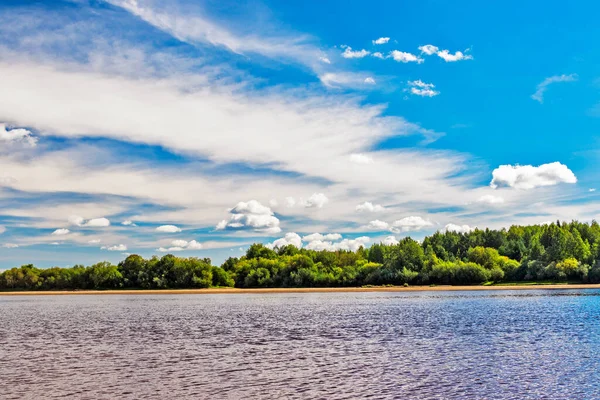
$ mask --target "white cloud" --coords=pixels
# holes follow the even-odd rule
[[[421,80],[416,80],[414,81],[408,81],[408,83],[410,86],[414,86],[426,89],[430,89],[435,87],[434,84],[426,83]]]
[[[65,228],[60,228],[62,229],[57,229],[50,234],[52,235],[59,236],[66,235],[70,233],[70,230]]]
[[[375,52],[371,54],[373,57],[381,59],[383,59],[386,57],[380,52]]]
[[[333,233],[322,235],[324,234],[318,233],[312,233],[314,234],[307,235],[303,237],[302,236],[302,241],[306,242],[323,241],[333,241],[341,239],[343,237],[339,234],[337,233]]]
[[[364,246],[370,241],[369,237],[364,236],[354,239],[343,239],[342,241],[338,242],[323,241],[319,240],[311,241],[307,246],[306,244],[306,249],[320,251],[324,250],[333,251],[342,250],[351,251],[355,251]]]
[[[423,97],[433,97],[439,95],[440,93],[441,92],[429,89],[424,89],[414,88],[415,87],[411,88],[411,94],[412,94]]]
[[[395,245],[399,243],[399,242],[395,236],[388,236],[381,242],[385,245]]]
[[[462,233],[468,233],[474,230],[476,228],[465,225],[457,225],[452,223],[449,223],[444,227],[443,231],[453,232]]]
[[[537,85],[537,89],[535,93],[530,97],[542,104],[544,99],[544,94],[550,84],[561,82],[572,82],[577,80],[578,78],[577,74],[572,74],[566,75],[562,74],[564,75],[559,75],[546,78],[541,83]]]
[[[273,198],[269,200],[269,206],[272,208],[277,207],[279,204],[278,200]]]
[[[82,226],[83,225],[85,221],[84,218],[83,218],[79,216],[73,215],[68,218],[68,222],[72,225],[78,226]]]
[[[322,62],[327,64],[331,64],[331,62],[329,58],[323,56],[318,58],[320,59],[318,60],[322,61]]]
[[[325,194],[321,193],[313,193],[307,200],[302,202],[305,208],[321,208],[329,202],[329,200]]]
[[[122,251],[127,251],[127,246],[123,244],[119,244],[117,245],[109,246],[105,246],[101,247],[101,250],[114,251],[119,251],[124,252]]]
[[[597,190],[595,188],[591,188],[587,191],[591,192],[595,192]]]
[[[86,243],[91,244],[98,244],[102,241],[99,239],[93,239],[91,240],[90,240]]]
[[[558,162],[543,164],[537,167],[530,165],[502,165],[492,171],[493,178],[489,185],[494,189],[498,187],[503,186],[526,190],[538,187],[556,185],[560,183],[576,183],[577,179],[573,172],[565,165]]]
[[[4,248],[10,249],[17,248],[19,247],[19,245],[11,243],[6,243],[1,246]]]
[[[372,85],[376,84],[376,81],[371,77],[367,77],[366,79],[365,77],[364,83],[368,84],[372,84]]]
[[[0,122],[0,144],[7,145],[5,144],[20,143],[31,147],[35,147],[38,139],[31,134],[30,130],[18,128],[14,129],[10,129],[4,124]]]
[[[368,155],[360,153],[358,154],[351,154],[350,156],[350,160],[355,163],[360,164],[372,164],[374,161],[372,157]]]
[[[419,64],[425,61],[424,60],[424,59],[417,56],[413,54],[396,50],[393,50],[390,54],[390,55],[395,61],[405,63],[413,62],[417,62]]]
[[[295,198],[291,197],[285,197],[286,207],[291,208],[295,206],[296,205],[296,201]]]
[[[504,198],[489,194],[488,195],[484,195],[478,198],[477,201],[479,203],[483,203],[493,205],[500,204],[504,203]]]
[[[181,229],[178,227],[174,225],[164,225],[157,227],[155,230],[159,232],[166,233],[177,233],[181,232]]]
[[[268,34],[262,36],[257,34],[258,26],[252,23],[247,19],[242,23],[233,22],[229,24],[232,28],[228,27],[226,23],[221,23],[202,14],[197,7],[187,7],[185,13],[176,13],[177,7],[167,2],[163,4],[141,0],[106,0],[111,4],[121,7],[137,17],[181,41],[196,45],[209,43],[214,46],[222,47],[236,54],[244,54],[251,53],[277,60],[297,62],[308,66],[313,69],[318,69],[318,61],[324,62],[321,49],[317,46],[311,43],[312,38],[308,35],[292,32],[288,34],[276,34],[284,30],[279,27],[265,27],[265,18],[254,18],[260,20],[261,28],[268,30]]]
[[[121,224],[125,226],[137,226],[133,221],[129,220],[126,220],[121,223]]]
[[[346,88],[365,89],[365,83],[370,83],[367,81],[370,77],[374,82],[374,78],[367,76],[363,73],[343,72],[327,72],[320,75],[319,76],[320,81],[326,86],[330,88]]]
[[[386,230],[389,228],[389,224],[386,222],[378,220],[373,220],[372,222],[371,220],[367,226],[369,229],[378,230]]]
[[[381,37],[375,40],[372,40],[372,43],[375,45],[379,45],[388,43],[390,39],[389,37]]]
[[[6,232],[6,228],[4,226],[0,225],[0,234],[4,234],[2,233]]]
[[[222,230],[226,229],[237,230],[250,229],[258,232],[271,233],[277,233],[281,231],[279,219],[275,216],[269,207],[263,205],[259,202],[255,200],[251,200],[247,202],[239,202],[236,206],[229,210],[230,213],[229,220],[223,220],[216,225],[216,230]]]
[[[106,227],[110,226],[110,221],[106,218],[94,218],[96,219],[91,219],[83,224],[83,226],[90,227]]]
[[[390,230],[395,233],[404,232],[414,231],[418,231],[428,227],[433,226],[433,223],[430,221],[418,216],[409,216],[396,221],[392,223]]]
[[[174,252],[188,250],[199,250],[203,248],[202,244],[194,240],[189,241],[183,240],[173,240],[171,243],[171,247],[166,248],[162,247],[158,248],[157,251],[162,252]]]
[[[366,201],[366,202],[360,204],[356,206],[356,211],[359,212],[381,212],[385,210],[386,209],[382,206],[378,204],[374,204],[370,202]]]
[[[428,55],[432,55],[438,52],[439,48],[436,46],[429,44],[427,45],[419,46],[418,48],[421,52],[422,53]]]
[[[346,46],[344,51],[341,56],[347,59],[359,58],[363,58],[370,54],[370,52],[364,49],[355,51],[353,51],[351,47],[347,46]]]
[[[471,55],[465,54],[459,51],[457,51],[453,54],[448,51],[450,50],[442,50],[437,52],[438,56],[443,59],[447,62],[454,62],[462,60],[470,60],[474,58]]]
[[[75,215],[71,215],[68,219],[69,223],[76,226],[85,227],[106,227],[110,226],[110,222],[107,218],[101,217],[103,218],[96,218],[85,221],[82,217]]]
[[[412,86],[410,90],[412,94],[424,97],[433,97],[439,95],[440,92],[432,89],[436,86],[430,83],[426,83],[420,80],[414,81],[409,81],[407,85]]]
[[[284,247],[288,245],[292,245],[298,248],[302,248],[302,239],[297,233],[293,232],[289,232],[282,238],[277,239],[273,243],[267,244],[267,247],[272,248],[279,248]]]

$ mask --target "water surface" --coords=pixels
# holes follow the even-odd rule
[[[0,398],[7,399],[73,398],[78,399],[249,399],[395,399],[466,399],[585,399],[600,398],[600,290],[562,290],[558,291],[524,291],[376,293],[301,293],[279,294],[59,296],[0,297]]]

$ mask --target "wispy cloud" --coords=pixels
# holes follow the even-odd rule
[[[575,82],[578,78],[577,74],[572,74],[566,75],[562,74],[564,75],[559,75],[546,78],[539,85],[538,83],[536,91],[531,97],[532,99],[537,101],[542,104],[544,100],[544,95],[550,85],[555,83],[564,82]]]
[[[348,46],[343,46],[345,49],[343,53],[341,54],[343,58],[349,59],[358,58],[363,58],[370,54],[370,52],[364,49],[360,50],[352,50],[352,48]]]

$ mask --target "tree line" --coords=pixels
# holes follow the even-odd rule
[[[55,268],[40,269],[29,264],[0,273],[0,290],[147,289],[170,289],[222,287],[255,288],[280,287],[345,287],[370,285],[437,284],[470,284],[533,281],[600,283],[600,225],[594,221],[588,224],[575,221],[568,223],[557,222],[545,225],[515,226],[503,230],[477,229],[467,233],[437,232],[420,242],[407,237],[392,246],[380,243],[355,251],[320,251],[297,248],[292,245],[272,249],[260,244],[252,244],[241,258],[228,258],[221,266],[214,266],[209,258],[185,258],[168,255],[146,259],[138,255],[131,255],[116,265],[104,261],[88,267],[77,265],[71,268]]]

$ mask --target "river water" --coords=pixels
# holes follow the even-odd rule
[[[378,399],[600,399],[600,290],[558,290],[554,291],[510,291],[456,292],[182,295],[30,296],[0,297],[0,399],[44,399],[61,398],[90,399]]]

